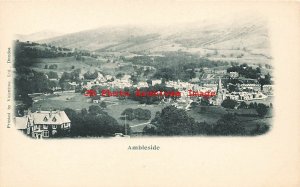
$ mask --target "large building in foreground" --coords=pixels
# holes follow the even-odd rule
[[[22,130],[28,135],[34,138],[45,138],[54,137],[59,135],[62,136],[66,136],[70,133],[71,123],[70,119],[68,117],[64,111],[40,111],[40,110],[33,113],[29,112],[29,113],[22,117],[16,117],[16,128],[20,130]]]

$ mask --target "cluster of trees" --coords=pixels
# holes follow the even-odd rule
[[[56,64],[52,64],[49,66],[46,64],[44,67],[44,69],[57,69],[58,67],[58,65]]]
[[[191,54],[184,52],[167,52],[160,56],[146,56],[148,55],[135,56],[131,58],[122,58],[126,61],[131,62],[135,64],[151,66],[156,67],[157,71],[153,76],[153,78],[164,78],[167,80],[178,80],[178,79],[186,81],[196,76],[194,69],[199,68],[206,67],[211,68],[219,66],[229,65],[229,62],[217,61],[212,61],[208,59],[204,58],[200,58],[199,56]],[[150,72],[145,73],[149,74]]]
[[[81,58],[85,56],[90,56],[88,57],[96,58],[97,56],[92,54],[88,51],[76,50],[74,52],[67,48],[57,47],[52,45],[46,44],[40,44],[33,42],[21,42],[17,40],[14,43],[15,67],[21,66],[21,65],[29,67],[36,63],[40,62],[38,58],[48,58],[65,57],[69,57],[73,56],[78,60],[82,60]],[[56,68],[55,67],[53,68],[49,67],[49,69],[56,69],[58,67],[56,65]],[[48,66],[45,66],[45,69],[48,69]],[[77,58],[80,57],[80,59]]]
[[[262,103],[258,103],[258,104],[255,102],[251,102],[248,106],[245,102],[241,102],[239,106],[237,107],[240,108],[247,109],[247,108],[251,109],[255,109],[257,113],[260,117],[264,117],[268,112],[269,108],[268,106]]]
[[[205,122],[196,122],[193,117],[189,117],[187,113],[182,109],[178,109],[173,106],[168,106],[163,109],[161,113],[157,112],[155,117],[152,121],[153,126],[151,127],[146,126],[144,129],[144,133],[152,135],[163,135],[167,136],[180,135],[223,135],[227,136],[232,135],[256,135],[265,133],[269,130],[269,126],[265,124],[257,124],[257,128],[251,131],[247,131],[245,127],[241,123],[235,114],[226,114],[221,117],[215,124],[209,124]]]
[[[254,69],[250,66],[249,66],[245,63],[238,66],[238,65],[233,66],[228,68],[227,70],[228,74],[230,72],[238,72],[239,74],[240,75],[244,76],[246,78],[256,79],[260,78],[261,74],[261,70],[258,66],[256,69]]]
[[[37,93],[52,93],[51,86],[56,86],[56,83],[50,81],[44,73],[37,72],[26,67],[17,67],[16,69],[17,73],[14,79],[14,95],[16,100],[22,101],[23,105],[19,105],[15,108],[16,112],[16,115],[20,114],[22,117],[23,110],[28,108],[32,106],[33,101],[31,97],[28,96],[28,94]]]
[[[37,93],[53,93],[52,89],[59,86],[64,90],[69,89],[70,85],[65,81],[80,81],[79,79],[80,69],[75,70],[70,73],[64,72],[59,81],[60,82],[51,81],[48,79],[57,79],[58,77],[57,73],[52,71],[51,71],[47,73],[37,72],[33,70],[26,67],[16,67],[17,75],[16,73],[15,80],[15,93],[16,99],[20,99],[25,101],[29,101],[27,96],[28,94]]]
[[[171,80],[176,80],[176,78],[178,79],[174,69],[169,67],[164,67],[166,68],[162,68],[157,71],[153,76],[153,78],[163,78],[168,81]]]
[[[271,77],[271,76],[268,72],[267,76],[266,74],[264,78],[260,78],[259,81],[259,82],[261,85],[261,86],[265,85],[269,85],[272,84]]]
[[[116,76],[117,79],[121,79],[125,74],[126,73],[118,73]]]
[[[148,65],[153,65],[159,68],[163,66],[167,67],[173,64],[177,64],[190,63],[194,64],[198,67],[206,67],[210,68],[220,66],[229,65],[229,63],[228,62],[220,61],[212,61],[206,58],[202,58],[197,55],[192,54],[187,52],[177,51],[175,52],[165,52],[160,56],[153,56],[143,55],[135,56],[131,58],[122,58],[124,62],[125,61],[132,62],[133,64]]]
[[[238,73],[246,78],[257,79],[259,82],[261,86],[266,85],[272,84],[271,80],[271,76],[269,73],[264,76],[264,78],[261,77],[261,71],[260,67],[258,67],[255,69],[251,67],[244,63],[244,64],[239,65],[235,64],[231,64],[234,66],[228,68],[227,71],[228,72],[238,72]],[[231,79],[227,81],[232,84],[229,89],[231,90],[235,90],[237,89],[233,86],[238,83],[243,83],[236,79]]]
[[[68,81],[75,82],[79,82],[81,81],[79,77],[80,75],[81,69],[76,69],[69,73],[68,72],[64,72],[61,77],[59,81],[59,85],[61,88],[61,90],[67,90],[72,89],[72,87],[68,82]]]
[[[58,79],[58,74],[55,72],[51,71],[47,73],[48,78],[51,79]]]
[[[38,72],[35,71],[25,67],[19,67],[21,68],[16,68],[17,74],[15,78],[15,91],[16,89],[15,95],[17,96],[22,95],[22,96],[33,93],[48,93],[52,91],[50,88],[51,88],[51,82],[44,73]]]
[[[73,137],[94,137],[107,136],[111,136],[115,133],[125,132],[124,131],[124,127],[118,124],[117,120],[110,116],[98,106],[90,106],[88,110],[84,109],[80,110],[82,111],[78,113],[77,112],[73,110],[68,108],[64,110],[68,116],[71,121],[71,130],[70,135]]]
[[[257,113],[260,117],[264,117],[267,114],[268,110],[269,107],[266,105],[262,103],[251,102],[249,105],[245,102],[238,103],[237,101],[227,98],[221,104],[221,106],[225,108],[234,109],[236,106],[239,109],[255,109]]]
[[[16,56],[23,56],[29,58],[51,58],[58,57],[71,56],[73,55],[71,51],[70,53],[70,50],[64,51],[61,47],[60,49],[54,46],[41,45],[36,43],[22,42],[16,41],[15,44],[14,48]]]
[[[96,79],[98,76],[98,72],[96,71],[93,72],[95,73],[87,72],[83,75],[85,79],[91,79],[89,80]]]
[[[238,102],[229,98],[226,98],[221,104],[221,106],[225,108],[234,109],[238,104]]]
[[[60,79],[60,82],[70,81],[74,81],[77,82],[81,81],[79,77],[80,77],[80,75],[81,69],[78,69],[74,70],[71,72],[70,73],[66,72],[63,73]]]
[[[133,119],[142,120],[149,120],[151,117],[151,111],[147,109],[138,108],[134,109],[130,108],[128,108],[124,110],[121,115],[122,115],[121,118],[122,119],[124,120],[125,119],[125,115],[126,115],[126,119],[129,120],[135,120]]]

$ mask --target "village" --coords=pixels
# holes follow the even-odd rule
[[[72,134],[72,127],[76,122],[72,122],[73,117],[69,113],[80,113],[84,119],[85,114],[94,115],[100,119],[101,115],[111,118],[111,123],[116,124],[116,130],[107,132],[107,136],[121,135],[143,135],[147,129],[155,128],[154,121],[163,109],[171,106],[184,111],[198,122],[206,122],[213,123],[217,122],[219,116],[228,113],[228,108],[234,112],[242,112],[244,116],[251,111],[260,103],[267,107],[272,109],[273,87],[273,81],[270,75],[270,67],[254,64],[250,65],[244,64],[221,62],[210,64],[204,59],[208,67],[186,61],[186,65],[175,64],[169,67],[160,67],[160,62],[155,62],[153,57],[144,56],[124,57],[111,55],[107,56],[83,56],[88,54],[72,50],[65,56],[51,59],[43,58],[40,63],[36,63],[28,69],[15,68],[14,73],[20,72],[17,84],[24,88],[16,89],[20,100],[16,100],[16,120],[17,128],[29,135],[36,138],[63,136],[67,136],[68,132]],[[63,127],[67,124],[70,131],[61,131],[57,133],[57,126]],[[169,58],[160,56],[156,59],[165,62],[172,63]],[[185,58],[189,59],[184,54],[180,54]],[[72,109],[66,113],[66,109]],[[56,59],[62,61],[57,63]],[[56,49],[52,45],[51,49]],[[24,45],[32,45],[27,43]]]

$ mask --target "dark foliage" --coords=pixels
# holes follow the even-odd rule
[[[85,111],[87,110],[80,112],[82,113],[78,113],[71,109],[65,109],[66,114],[67,114],[71,121],[71,136],[74,137],[85,137],[89,136],[92,137],[107,136],[111,136],[115,133],[124,132],[124,127],[120,126],[114,118],[105,113],[92,112],[94,108],[92,106],[90,114]]]
[[[260,117],[264,117],[267,113],[268,112],[268,108],[265,104],[259,103],[256,108],[256,110],[258,114]]]
[[[221,104],[221,106],[225,108],[234,109],[237,104],[237,101],[236,101],[228,98],[224,100]]]

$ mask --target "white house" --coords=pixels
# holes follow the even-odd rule
[[[229,74],[230,78],[238,78],[239,77],[239,73],[237,72],[230,72]]]
[[[55,111],[49,110],[51,111],[37,111],[33,113],[29,113],[23,117],[17,118],[16,119],[16,127],[18,128],[27,126],[26,127],[26,134],[34,138],[46,138],[53,137],[55,134],[60,133],[68,134],[70,131],[71,126],[71,122],[70,120],[64,111]]]

